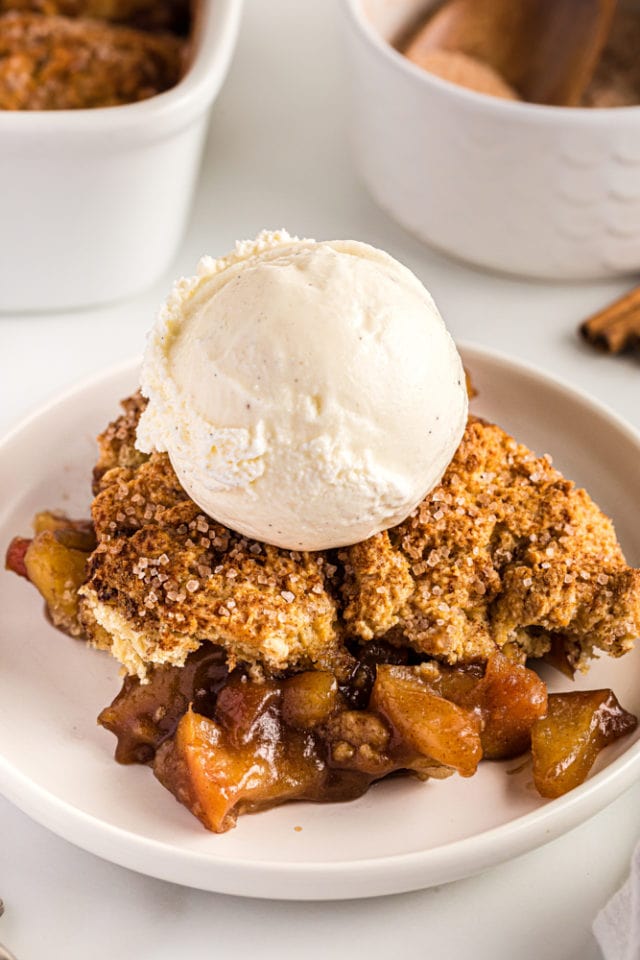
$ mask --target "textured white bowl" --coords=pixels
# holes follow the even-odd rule
[[[235,44],[242,0],[204,0],[199,16],[193,61],[185,77],[173,88],[146,101],[115,107],[69,111],[0,111],[0,225],[0,311],[67,309],[119,299],[139,292],[158,278],[170,263],[183,233],[197,176],[210,107],[224,80]]]
[[[452,255],[492,269],[546,279],[597,279],[640,270],[640,107],[604,109],[569,109],[505,101],[469,91],[441,80],[412,64],[389,43],[433,5],[433,0],[345,0],[348,57],[351,69],[352,117],[356,161],[364,181],[379,204],[415,235]]]

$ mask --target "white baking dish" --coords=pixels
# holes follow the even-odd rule
[[[135,294],[153,282],[167,268],[182,236],[198,172],[209,109],[225,77],[236,41],[242,0],[204,0],[198,13],[191,66],[182,80],[173,88],[146,101],[115,107],[69,111],[0,111],[0,311],[63,309],[110,301]]]
[[[575,109],[541,106],[501,100],[466,90],[435,77],[406,60],[390,43],[432,6],[435,0],[345,0],[349,62],[352,74],[353,126],[356,161],[363,178],[377,202],[417,236],[457,257],[501,271],[549,279],[596,279],[640,270],[640,107],[605,109]]]

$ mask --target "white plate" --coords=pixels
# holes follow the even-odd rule
[[[97,714],[121,686],[115,661],[52,629],[42,616],[42,604],[32,586],[6,571],[0,574],[0,791],[30,816],[72,842],[104,858],[149,875],[212,891],[269,898],[312,899],[354,898],[409,891],[466,876],[549,841],[600,810],[640,776],[640,731],[607,749],[586,784],[552,803],[536,796],[529,769],[507,775],[519,763],[483,764],[474,779],[422,782],[396,778],[374,786],[361,800],[341,805],[290,804],[268,812],[241,818],[236,829],[220,837],[209,833],[163,789],[146,767],[119,767],[112,758],[115,738],[95,724]],[[497,421],[539,452],[551,452],[561,470],[585,486],[614,520],[629,561],[640,566],[640,527],[637,504],[640,438],[610,413],[585,397],[536,372],[475,348],[462,351],[480,393],[473,409]],[[89,479],[95,455],[94,436],[117,411],[117,401],[136,387],[136,364],[130,363],[72,391],[23,423],[0,447],[0,546],[3,550],[13,534],[28,534],[31,515],[46,506],[86,516],[90,500]],[[583,688],[611,686],[626,707],[640,714],[640,649],[621,661],[601,660],[576,685]],[[557,689],[569,684],[556,674],[549,676]]]

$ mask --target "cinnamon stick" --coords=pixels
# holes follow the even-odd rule
[[[612,354],[617,354],[635,345],[640,344],[640,287],[636,287],[600,311],[596,313],[583,322],[579,329],[584,338],[594,346]]]

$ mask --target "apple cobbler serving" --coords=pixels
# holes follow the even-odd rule
[[[98,721],[116,735],[118,762],[150,764],[159,780],[211,830],[226,831],[239,814],[294,799],[337,801],[359,797],[372,782],[399,770],[420,777],[472,776],[480,761],[513,758],[532,748],[534,782],[542,796],[557,797],[583,780],[601,747],[635,728],[636,720],[618,704],[611,690],[551,694],[526,660],[547,659],[569,674],[599,651],[620,657],[640,631],[640,572],[626,567],[611,524],[585,493],[494,425],[471,417],[457,454],[440,484],[402,525],[348,548],[314,553],[289,551],[247,539],[207,519],[180,486],[166,454],[140,455],[135,446],[135,426],[144,401],[137,395],[124,402],[125,413],[101,435],[91,523],[44,512],[34,519],[35,537],[11,542],[7,566],[31,580],[44,596],[52,623],[117,656],[129,673],[116,700],[102,711]]]
[[[36,515],[33,537],[13,539],[6,565],[39,588],[53,624],[117,658],[126,674],[122,689],[98,719],[115,737],[118,762],[149,764],[160,781],[213,832],[232,828],[238,815],[295,799],[328,802],[355,799],[373,782],[400,772],[420,778],[472,777],[481,761],[505,760],[531,751],[533,783],[543,797],[558,797],[583,781],[601,749],[637,726],[610,689],[551,693],[531,665],[546,661],[570,677],[597,655],[623,656],[640,633],[640,571],[627,566],[611,523],[585,492],[497,426],[467,413],[465,377],[430,298],[371,248],[325,248],[278,233],[201,269],[196,279],[179,283],[147,351],[140,392],[123,401],[123,413],[100,435],[90,521],[73,521],[55,512]],[[374,368],[391,326],[385,282],[407,283],[408,295],[392,302],[435,330],[426,346],[453,370],[446,405],[453,413],[443,428],[437,400],[402,426],[406,434],[393,446],[375,435],[375,404],[389,404],[384,382],[357,407],[356,430],[337,405],[352,402],[332,365],[359,349]],[[180,305],[195,318],[197,350],[208,354],[201,314],[229,316],[224,295],[240,298],[246,317],[251,313],[251,283],[262,289],[256,325],[277,312],[282,331],[290,308],[299,319],[303,299],[318,295],[305,314],[314,317],[311,339],[297,326],[311,357],[301,390],[317,399],[303,414],[282,391],[278,437],[269,432],[274,377],[293,382],[302,351],[270,355],[253,329],[233,333],[232,355],[209,352],[212,407],[179,384],[180,362],[190,350]],[[316,337],[318,311],[358,300],[361,308],[350,312],[329,353]],[[269,458],[274,448],[299,459],[293,478]],[[390,387],[416,369],[413,357],[390,372]],[[323,417],[340,438],[339,451],[327,454]],[[406,444],[422,436],[425,447],[405,466]],[[415,499],[427,461],[443,460]],[[333,462],[339,464],[322,506],[322,485]],[[345,514],[326,524],[343,497]],[[356,476],[362,510],[354,509]],[[260,385],[271,376],[265,399]]]

